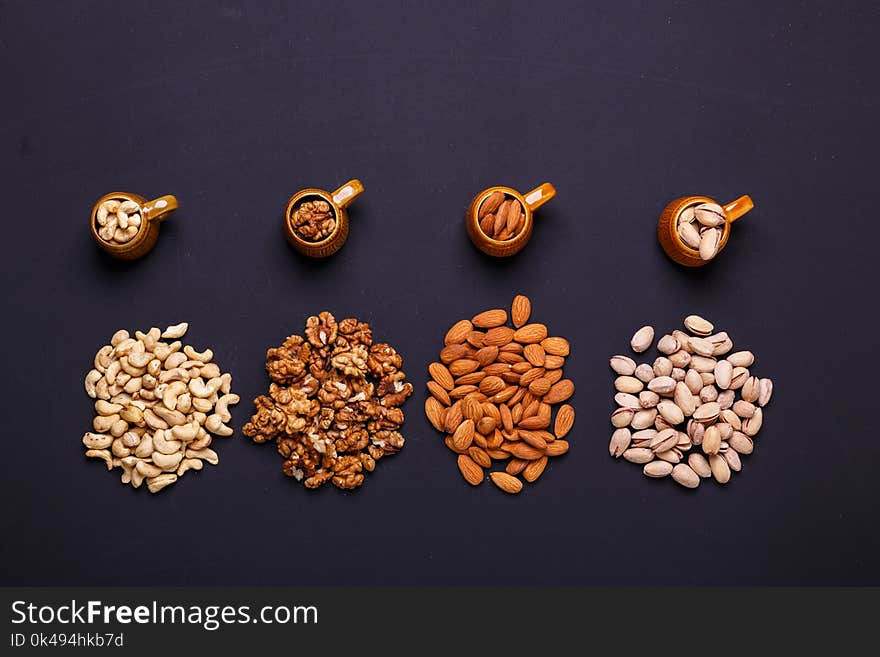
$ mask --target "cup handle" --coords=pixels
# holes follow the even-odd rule
[[[145,204],[142,209],[143,219],[152,221],[156,220],[160,222],[167,218],[169,214],[178,208],[178,202],[175,196],[171,195],[164,195]]]
[[[729,222],[732,223],[753,209],[754,205],[752,200],[749,195],[744,195],[724,206],[723,209]]]
[[[337,189],[332,195],[333,202],[341,208],[345,208],[353,202],[364,190],[362,183],[357,178],[349,181]]]
[[[557,195],[553,184],[546,182],[524,195],[524,199],[529,211],[533,212]]]

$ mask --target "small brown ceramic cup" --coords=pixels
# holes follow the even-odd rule
[[[489,255],[496,257],[507,257],[519,252],[528,242],[532,235],[534,224],[533,212],[556,195],[556,191],[552,184],[547,182],[524,195],[509,187],[501,186],[496,186],[488,188],[479,193],[471,202],[467,209],[465,218],[467,232],[471,240],[477,248]],[[525,216],[523,226],[519,233],[510,239],[501,241],[489,237],[481,228],[479,222],[479,210],[481,205],[490,195],[497,191],[517,200],[522,206]]]
[[[90,229],[94,240],[101,248],[115,258],[130,260],[140,258],[152,249],[158,238],[160,223],[166,219],[172,212],[178,208],[178,201],[174,195],[165,195],[151,201],[140,195],[128,192],[112,192],[101,197],[94,205],[90,217]],[[125,201],[129,200],[138,204],[141,216],[141,225],[136,235],[129,241],[125,243],[118,243],[105,240],[98,233],[100,227],[97,221],[97,213],[100,205],[109,200]]]
[[[321,258],[329,256],[335,253],[345,244],[349,231],[349,218],[347,212],[347,208],[364,190],[362,183],[356,179],[352,179],[332,193],[316,188],[311,188],[300,190],[290,198],[286,206],[284,218],[284,228],[287,239],[296,250],[305,255],[314,258]],[[336,220],[336,225],[333,231],[326,238],[315,242],[304,239],[297,233],[296,228],[293,224],[292,217],[297,205],[303,201],[314,200],[319,198],[327,202],[330,206]]]
[[[713,199],[705,196],[689,196],[676,199],[668,204],[659,217],[657,229],[658,238],[663,249],[672,260],[680,264],[691,267],[696,267],[705,265],[713,260],[703,260],[696,249],[691,248],[681,240],[677,230],[678,217],[686,208],[704,203],[713,203],[721,205]],[[727,244],[730,234],[731,224],[755,207],[749,195],[744,195],[726,205],[722,206],[726,217],[716,257]]]

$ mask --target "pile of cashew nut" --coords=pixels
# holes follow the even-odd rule
[[[234,431],[226,424],[231,418],[228,406],[239,403],[239,396],[230,392],[231,375],[220,371],[209,348],[199,353],[179,340],[186,332],[188,324],[182,323],[168,328],[163,332],[154,327],[146,333],[136,331],[133,339],[126,330],[119,330],[95,355],[94,368],[85,377],[85,391],[95,402],[94,432],[86,432],[82,441],[86,448],[85,456],[104,460],[108,470],[118,467],[122,469],[121,482],[139,488],[145,480],[149,491],[155,493],[173,483],[188,470],[202,470],[204,461],[216,466],[219,456],[210,447],[213,436],[230,436]]]
[[[104,202],[99,206],[96,216],[96,220],[99,226],[98,235],[105,241],[122,244],[131,241],[137,234],[142,224],[141,207],[133,200],[118,200],[112,199]]]

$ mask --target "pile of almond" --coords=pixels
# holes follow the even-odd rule
[[[651,363],[638,364],[629,356],[617,355],[610,358],[610,366],[618,376],[614,381],[616,409],[611,413],[611,423],[615,428],[609,447],[609,454],[643,466],[643,473],[652,479],[669,476],[683,487],[697,488],[701,479],[711,477],[723,485],[742,467],[740,455],[752,454],[755,438],[763,424],[763,410],[774,392],[772,379],[755,377],[751,371],[755,358],[751,351],[733,351],[734,344],[726,332],[716,332],[712,323],[697,315],[690,315],[683,321],[688,333],[677,330],[660,338],[657,343],[658,357]],[[647,352],[654,340],[654,327],[644,326],[633,335],[630,345],[635,353]]]
[[[516,198],[510,197],[500,191],[495,191],[484,200],[480,206],[478,214],[480,228],[485,235],[493,240],[505,241],[517,236],[522,230],[525,224],[525,215],[521,204]]]
[[[531,304],[527,297],[520,295],[514,299],[510,313],[513,327],[507,326],[508,314],[504,309],[491,309],[455,323],[446,334],[439,360],[429,365],[430,379],[427,384],[430,394],[425,403],[426,416],[436,430],[445,433],[445,445],[458,455],[458,468],[467,482],[475,486],[481,484],[494,461],[505,463],[504,470],[488,473],[494,484],[507,493],[519,493],[524,486],[519,477],[530,483],[536,481],[546,468],[549,457],[565,454],[570,447],[565,438],[574,423],[574,409],[568,403],[561,406],[553,420],[552,405],[566,401],[574,392],[573,381],[563,378],[563,368],[570,344],[563,338],[549,336],[545,324],[529,323]]]

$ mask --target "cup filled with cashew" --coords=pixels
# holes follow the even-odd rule
[[[121,468],[121,482],[138,488],[145,483],[150,492],[155,493],[175,482],[188,471],[200,471],[205,462],[215,466],[220,458],[211,447],[214,436],[232,436],[230,406],[239,403],[239,396],[231,392],[231,375],[223,372],[213,360],[213,352],[209,349],[200,352],[180,341],[189,325],[181,322],[162,331],[155,327],[144,333],[136,331],[133,338],[125,329],[114,332],[109,344],[100,348],[94,358],[93,368],[86,375],[84,383],[86,394],[93,399],[96,415],[92,423],[93,431],[86,432],[82,439],[86,457],[103,460],[108,470]]]
[[[94,205],[90,217],[90,227],[93,239],[101,248],[112,256],[121,259],[135,259],[144,255],[152,249],[158,239],[159,225],[179,206],[176,197],[168,195],[149,201],[145,197],[129,192],[112,192],[101,197]]]

